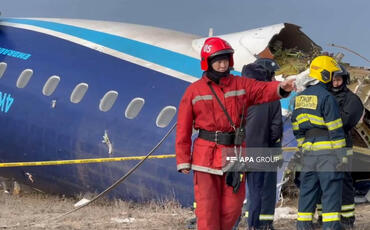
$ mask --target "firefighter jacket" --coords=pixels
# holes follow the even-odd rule
[[[190,85],[185,92],[181,100],[179,107],[176,140],[176,152],[177,170],[188,169],[205,172],[218,175],[223,175],[222,166],[222,150],[225,148],[233,148],[233,146],[228,146],[217,144],[214,142],[199,138],[195,139],[192,150],[192,134],[193,128],[197,130],[201,129],[213,132],[217,131],[226,132],[232,132],[234,131],[225,114],[213,94],[208,84],[211,84],[219,98],[229,114],[234,124],[239,128],[243,107],[246,113],[248,106],[256,104],[264,103],[281,99],[280,92],[279,82],[261,82],[251,79],[230,75],[220,79],[219,85],[208,79],[204,73],[202,78]]]
[[[351,129],[354,128],[361,118],[362,115],[364,110],[364,106],[363,106],[360,98],[352,92],[345,86],[344,85],[343,89],[338,92],[332,92],[332,93],[335,97],[339,106],[340,113],[342,120],[343,124],[343,128],[346,136],[346,143],[347,147],[353,147],[351,133]]]
[[[294,103],[294,109],[292,115],[293,132],[298,142],[298,147],[302,147],[303,152],[309,151],[332,150],[342,148],[346,146],[344,132],[342,126],[343,126],[337,103],[333,95],[326,89],[326,85],[321,82],[317,84],[309,87],[296,96]],[[311,135],[307,136],[307,132],[315,128],[326,131],[326,135]]]

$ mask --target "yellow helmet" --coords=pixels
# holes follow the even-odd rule
[[[324,83],[327,83],[331,81],[333,76],[335,72],[340,72],[341,70],[340,66],[337,63],[334,58],[333,58],[329,56],[319,56],[315,58],[311,61],[310,67],[310,71],[309,76],[320,81]]]

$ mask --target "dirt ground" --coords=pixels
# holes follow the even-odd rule
[[[105,200],[100,200],[80,210],[62,218],[56,218],[73,209],[73,205],[82,198],[68,198],[61,196],[56,196],[31,192],[25,192],[23,189],[20,194],[16,195],[7,194],[0,190],[0,229],[107,229],[186,229],[186,221],[195,216],[190,208],[183,208],[175,202],[168,201],[140,204],[118,200],[111,201]],[[277,208],[277,215],[281,216],[274,224],[277,230],[283,230],[295,229],[295,224],[296,208],[292,205],[294,202],[287,202],[287,207]],[[363,230],[370,229],[370,204],[356,206],[357,225],[356,229]],[[239,229],[245,229],[245,225],[242,223]]]
[[[118,200],[111,201],[105,200],[100,200],[80,210],[62,218],[58,218],[63,214],[73,209],[78,199],[68,198],[43,194],[29,194],[11,195],[0,192],[0,229],[184,229],[185,223],[187,219],[191,218],[193,214],[191,210],[182,208],[177,203],[168,201],[167,202],[140,204]]]

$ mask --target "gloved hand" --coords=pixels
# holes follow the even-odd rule
[[[288,164],[287,169],[290,171],[296,171],[296,168],[298,168],[302,166],[303,154],[303,152],[299,150],[300,151],[296,151],[291,159]]]
[[[280,139],[271,145],[272,149],[273,147],[273,155],[276,167],[281,168],[284,162],[283,153],[282,147]],[[279,160],[276,160],[277,159]]]
[[[335,150],[335,153],[338,159],[338,164],[336,165],[336,169],[339,171],[347,171],[348,161],[347,152],[345,148],[343,148]]]
[[[233,192],[236,193],[237,193],[239,189],[244,176],[244,173],[232,171],[228,171],[230,172],[226,172],[225,180],[227,185],[233,187]]]
[[[279,155],[279,159],[276,163],[278,168],[282,168],[284,161],[282,154],[280,157]]]

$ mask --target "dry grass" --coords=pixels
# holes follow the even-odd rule
[[[107,200],[98,202],[86,207],[59,220],[52,220],[55,218],[73,209],[73,204],[77,202],[77,199],[54,196],[42,194],[26,194],[16,196],[0,193],[0,229],[6,226],[10,227],[15,226],[11,229],[184,229],[186,220],[192,217],[193,213],[190,209],[182,208],[178,203],[171,201],[155,202],[140,204],[118,200],[109,201]]]
[[[140,204],[128,201],[102,199],[84,208],[61,219],[55,220],[55,218],[73,209],[73,205],[83,197],[69,198],[62,196],[57,196],[24,191],[19,195],[11,195],[3,193],[0,188],[0,229],[79,229],[83,230],[98,229],[150,229],[148,230],[186,229],[186,221],[194,217],[193,211],[189,208],[183,208],[176,202],[172,200],[152,202]],[[356,206],[356,230],[366,230],[370,229],[370,204]],[[273,224],[277,230],[286,230],[295,229],[296,223],[294,219],[280,219]],[[297,206],[297,198],[292,199],[286,198],[284,202],[284,206],[292,207],[294,213]],[[245,221],[242,221],[238,229],[245,229]],[[91,199],[95,194],[89,194],[84,196]]]

